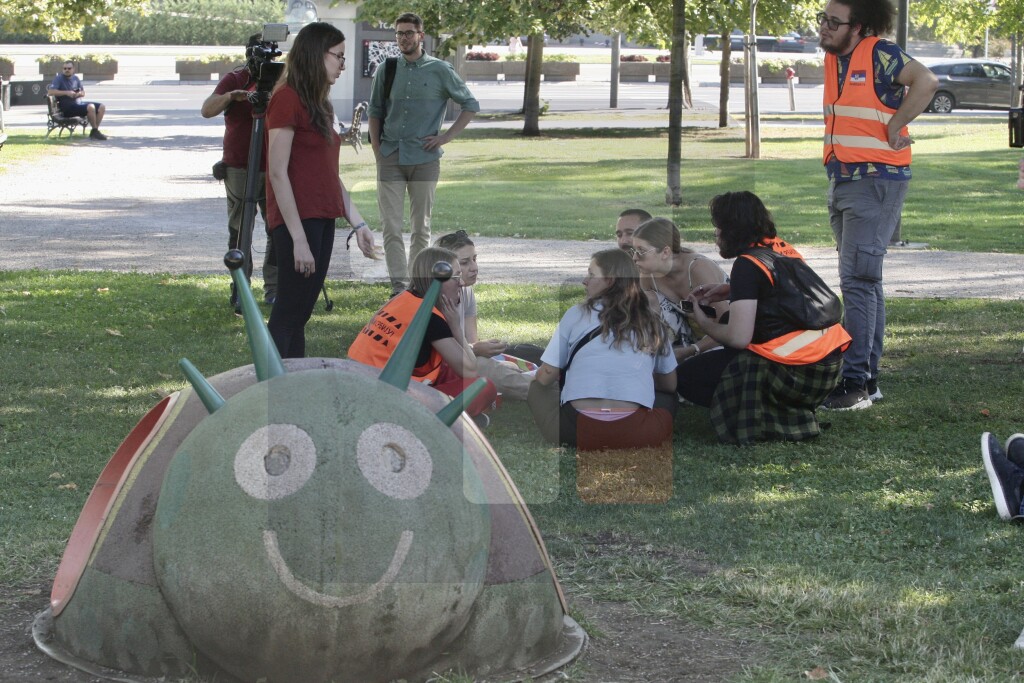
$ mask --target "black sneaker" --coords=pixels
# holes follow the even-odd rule
[[[1024,469],[1024,434],[1018,433],[1011,436],[1006,440],[1004,448],[1006,455],[1009,460],[1020,468]]]
[[[864,386],[846,378],[842,378],[836,387],[820,406],[822,409],[840,411],[865,409],[873,404]]]
[[[883,399],[883,395],[878,386],[878,381],[877,377],[868,380],[865,387],[867,393],[872,402],[875,403]]]
[[[268,292],[270,293],[265,293],[264,298],[264,302],[269,305],[274,305],[276,301],[276,292]]]
[[[93,128],[90,133],[89,138],[97,140],[107,140],[108,138],[97,129]]]
[[[1020,516],[1022,495],[1021,486],[1024,481],[1024,471],[1009,460],[995,436],[987,432],[981,435],[981,446],[983,462],[989,481],[997,512],[1002,520],[1008,520]]]
[[[481,413],[471,418],[481,430],[485,429],[490,425],[490,420],[489,416],[485,413]]]

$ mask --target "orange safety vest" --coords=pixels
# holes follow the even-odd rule
[[[806,365],[818,362],[838,348],[845,351],[853,340],[841,324],[836,324],[823,330],[795,330],[760,343],[749,342],[747,349],[769,360],[786,365]],[[752,256],[744,255],[764,272],[774,287],[775,282],[771,272],[766,265]],[[755,328],[755,338],[759,337]],[[759,312],[761,306],[763,302],[759,302]]]
[[[422,299],[408,291],[404,291],[387,302],[361,331],[348,349],[348,358],[373,367],[384,368],[422,303]],[[421,382],[435,383],[439,375],[442,357],[432,346],[429,358],[425,364],[414,369],[412,379]],[[436,307],[432,312],[444,318]]]
[[[853,52],[845,75],[844,86],[840,95],[838,77],[838,57],[828,52],[825,58],[826,79],[823,99],[825,126],[823,163],[827,163],[833,155],[841,162],[850,163],[870,162],[898,166],[909,166],[911,162],[910,146],[900,150],[893,150],[888,143],[888,123],[896,110],[884,105],[875,93],[873,56],[874,48],[879,39],[874,35],[862,39]],[[905,126],[899,133],[906,136],[908,132]]]

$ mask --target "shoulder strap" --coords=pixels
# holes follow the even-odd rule
[[[775,286],[775,279],[773,275],[775,254],[771,249],[753,248],[743,253],[741,257],[750,260],[762,270],[772,285]]]
[[[383,99],[385,102],[389,99],[396,73],[397,68],[398,58],[394,57],[390,57],[385,60],[385,67],[383,93]]]
[[[600,324],[582,337],[572,348],[568,357],[565,367],[561,369],[561,376],[564,377],[568,370],[575,356],[580,349],[600,334],[601,329]]]

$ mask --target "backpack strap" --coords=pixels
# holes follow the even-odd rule
[[[767,277],[773,287],[775,284],[775,279],[773,275],[773,269],[768,266],[774,264],[774,252],[767,249],[751,249],[741,255],[742,258],[748,259],[760,268]]]
[[[383,131],[383,123],[387,113],[387,102],[390,97],[397,69],[398,57],[387,57],[384,64],[385,68],[384,75],[383,94],[382,103],[383,101],[384,114],[381,118],[381,125]]]

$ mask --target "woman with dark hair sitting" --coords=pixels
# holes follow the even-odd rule
[[[689,401],[710,408],[710,417],[720,442],[743,444],[768,439],[799,440],[819,435],[819,427],[814,412],[839,380],[843,350],[850,344],[850,337],[838,322],[820,330],[801,329],[783,309],[780,300],[782,269],[775,267],[777,258],[798,258],[781,253],[796,254],[777,238],[774,220],[759,198],[750,192],[733,192],[715,196],[710,203],[711,218],[716,230],[716,242],[723,258],[735,258],[729,283],[708,289],[700,287],[688,297],[694,305],[694,318],[704,331],[724,346],[688,359],[679,367],[680,393]],[[729,299],[729,319],[725,322],[707,317],[698,305]]]
[[[461,393],[478,377],[476,357],[464,336],[458,311],[460,292],[461,268],[456,254],[448,249],[430,247],[421,251],[412,262],[410,287],[394,296],[380,308],[348,348],[349,359],[383,369],[421,304],[423,297],[434,280],[430,271],[436,262],[443,261],[452,265],[454,275],[442,284],[436,306],[433,310],[412,376],[413,380],[429,384],[451,397]],[[492,381],[487,380],[487,386],[467,407],[466,412],[480,425],[486,427],[490,422],[485,412],[494,402],[498,394]]]
[[[657,447],[672,439],[673,415],[677,407],[675,363],[669,330],[652,308],[640,286],[637,268],[624,250],[612,249],[594,253],[584,283],[586,299],[567,311],[542,356],[542,362],[528,395],[528,405],[543,436],[550,442],[570,445],[582,450],[620,449]],[[557,392],[560,372],[564,372],[564,386]]]

